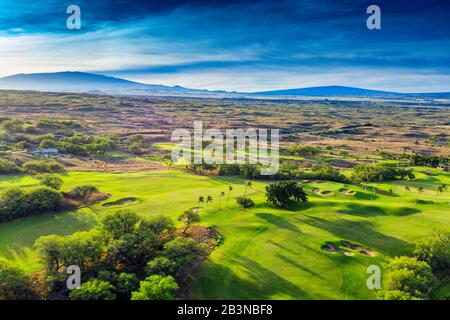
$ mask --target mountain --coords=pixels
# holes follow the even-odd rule
[[[202,92],[203,90],[188,89],[178,86],[173,87],[153,84],[145,84],[97,74],[78,72],[59,72],[55,73],[46,73],[20,74],[9,76],[4,78],[0,78],[0,89],[25,90],[30,90],[56,92],[91,92],[114,93],[181,93]]]
[[[293,96],[293,95],[298,96],[374,96],[399,95],[399,93],[384,91],[364,89],[352,87],[338,86],[320,86],[318,87],[312,87],[291,89],[259,92],[253,93],[260,95],[267,95],[276,96],[280,95]]]
[[[59,72],[55,73],[18,74],[6,77],[0,79],[0,89],[19,90],[29,90],[51,92],[74,92],[137,95],[173,96],[188,97],[241,98],[255,98],[257,99],[269,97],[277,98],[299,96],[322,97],[344,96],[351,97],[384,97],[388,98],[393,97],[423,99],[429,98],[438,99],[450,98],[450,93],[446,92],[430,93],[400,93],[341,86],[325,86],[280,90],[249,93],[239,92],[229,92],[220,90],[212,91],[186,88],[178,86],[167,86],[155,84],[146,84],[98,74],[79,72]]]

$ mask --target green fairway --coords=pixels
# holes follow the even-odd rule
[[[189,293],[192,298],[217,299],[359,299],[374,298],[374,292],[366,288],[367,266],[374,264],[382,266],[389,256],[412,253],[415,240],[431,234],[435,229],[450,227],[450,196],[449,191],[437,197],[435,189],[439,183],[450,184],[450,174],[433,171],[432,175],[417,172],[415,181],[371,184],[367,187],[328,182],[312,182],[304,185],[311,202],[306,207],[291,211],[272,208],[265,204],[264,191],[266,183],[256,181],[246,194],[255,201],[256,206],[249,210],[240,209],[236,204],[235,197],[243,195],[246,180],[234,178],[198,176],[178,171],[151,171],[121,174],[76,172],[64,174],[63,190],[68,190],[77,185],[89,183],[111,194],[111,198],[93,206],[72,212],[49,214],[0,224],[0,255],[31,272],[41,268],[33,248],[34,241],[41,235],[54,234],[65,235],[94,226],[98,217],[107,210],[129,208],[145,216],[162,214],[169,216],[175,221],[183,211],[196,205],[198,196],[212,196],[215,200],[201,211],[201,224],[215,227],[225,239],[189,281]],[[328,252],[322,249],[323,243],[346,240],[370,249],[373,255],[365,255],[355,250],[350,257],[338,252]],[[2,176],[0,180],[0,192],[9,187],[31,187],[38,184],[38,180],[24,176]],[[134,202],[105,208],[102,204],[130,197],[136,198]],[[222,191],[227,194],[229,185],[233,185],[228,208],[224,196],[219,211],[219,195]],[[415,190],[420,186],[425,189],[418,199]],[[405,183],[412,190],[405,193]]]

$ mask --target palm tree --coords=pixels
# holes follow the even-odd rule
[[[221,200],[224,195],[225,197],[225,193],[223,191],[220,193],[219,200],[219,211],[221,208]]]
[[[229,197],[230,197],[230,193],[233,189],[232,185],[231,187],[230,185],[228,188],[228,194],[227,198],[226,207],[228,207]]]
[[[441,184],[443,185],[438,186],[436,190],[437,191],[436,196],[436,200],[438,199],[439,195],[443,193],[446,189],[446,185],[445,184]]]
[[[407,192],[408,192],[410,191],[410,187],[409,186],[405,186],[405,191],[403,199],[403,201],[405,201]]]
[[[200,203],[206,202],[205,201],[205,200],[203,196],[199,196],[197,206],[197,211],[199,208]]]
[[[245,198],[247,190],[247,188],[251,188],[252,186],[252,182],[250,181],[249,180],[246,184],[245,191],[244,192],[244,196],[243,197]]]
[[[213,201],[213,197],[210,195],[208,195],[206,199],[206,206],[208,206],[208,203]]]
[[[416,205],[418,200],[420,194],[422,194],[424,190],[424,188],[422,187],[418,187],[417,192],[416,201]]]

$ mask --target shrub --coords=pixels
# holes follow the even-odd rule
[[[179,288],[174,278],[170,276],[153,275],[140,282],[140,286],[138,291],[133,292],[131,300],[174,300],[174,292]]]
[[[50,174],[42,174],[35,177],[41,182],[42,185],[49,187],[53,189],[58,190],[60,189],[63,183],[63,181],[59,176]]]
[[[249,198],[245,197],[238,197],[236,200],[239,206],[241,206],[243,208],[250,208],[255,206],[255,204],[253,200]]]
[[[62,171],[64,167],[60,164],[55,162],[46,163],[48,162],[28,162],[23,165],[24,170],[28,173],[30,174],[51,173],[57,173]]]
[[[18,173],[20,172],[20,168],[14,163],[8,160],[2,159],[0,159],[0,174],[7,174]]]
[[[31,290],[29,288],[30,283],[28,278],[25,273],[21,270],[11,265],[4,260],[0,258],[0,300],[15,300],[26,299],[30,297]]]
[[[41,141],[39,147],[44,149],[55,148],[56,146],[56,142],[54,140],[50,139],[45,139]]]
[[[109,282],[93,278],[93,279],[84,283],[77,289],[70,292],[69,296],[71,300],[115,300],[117,296],[113,293],[115,289]]]

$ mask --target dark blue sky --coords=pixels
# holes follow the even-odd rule
[[[247,91],[325,85],[346,85],[378,89],[409,92],[432,91],[450,91],[450,0],[413,1],[409,0],[371,1],[354,0],[240,1],[173,1],[169,0],[149,1],[52,1],[22,1],[2,0],[0,4],[0,76],[18,73],[45,72],[72,70],[96,72],[144,82],[202,88]],[[66,7],[71,4],[80,5],[82,15],[82,30],[69,32],[66,27]],[[373,3],[380,6],[382,14],[382,30],[368,30],[366,26],[366,8]]]

